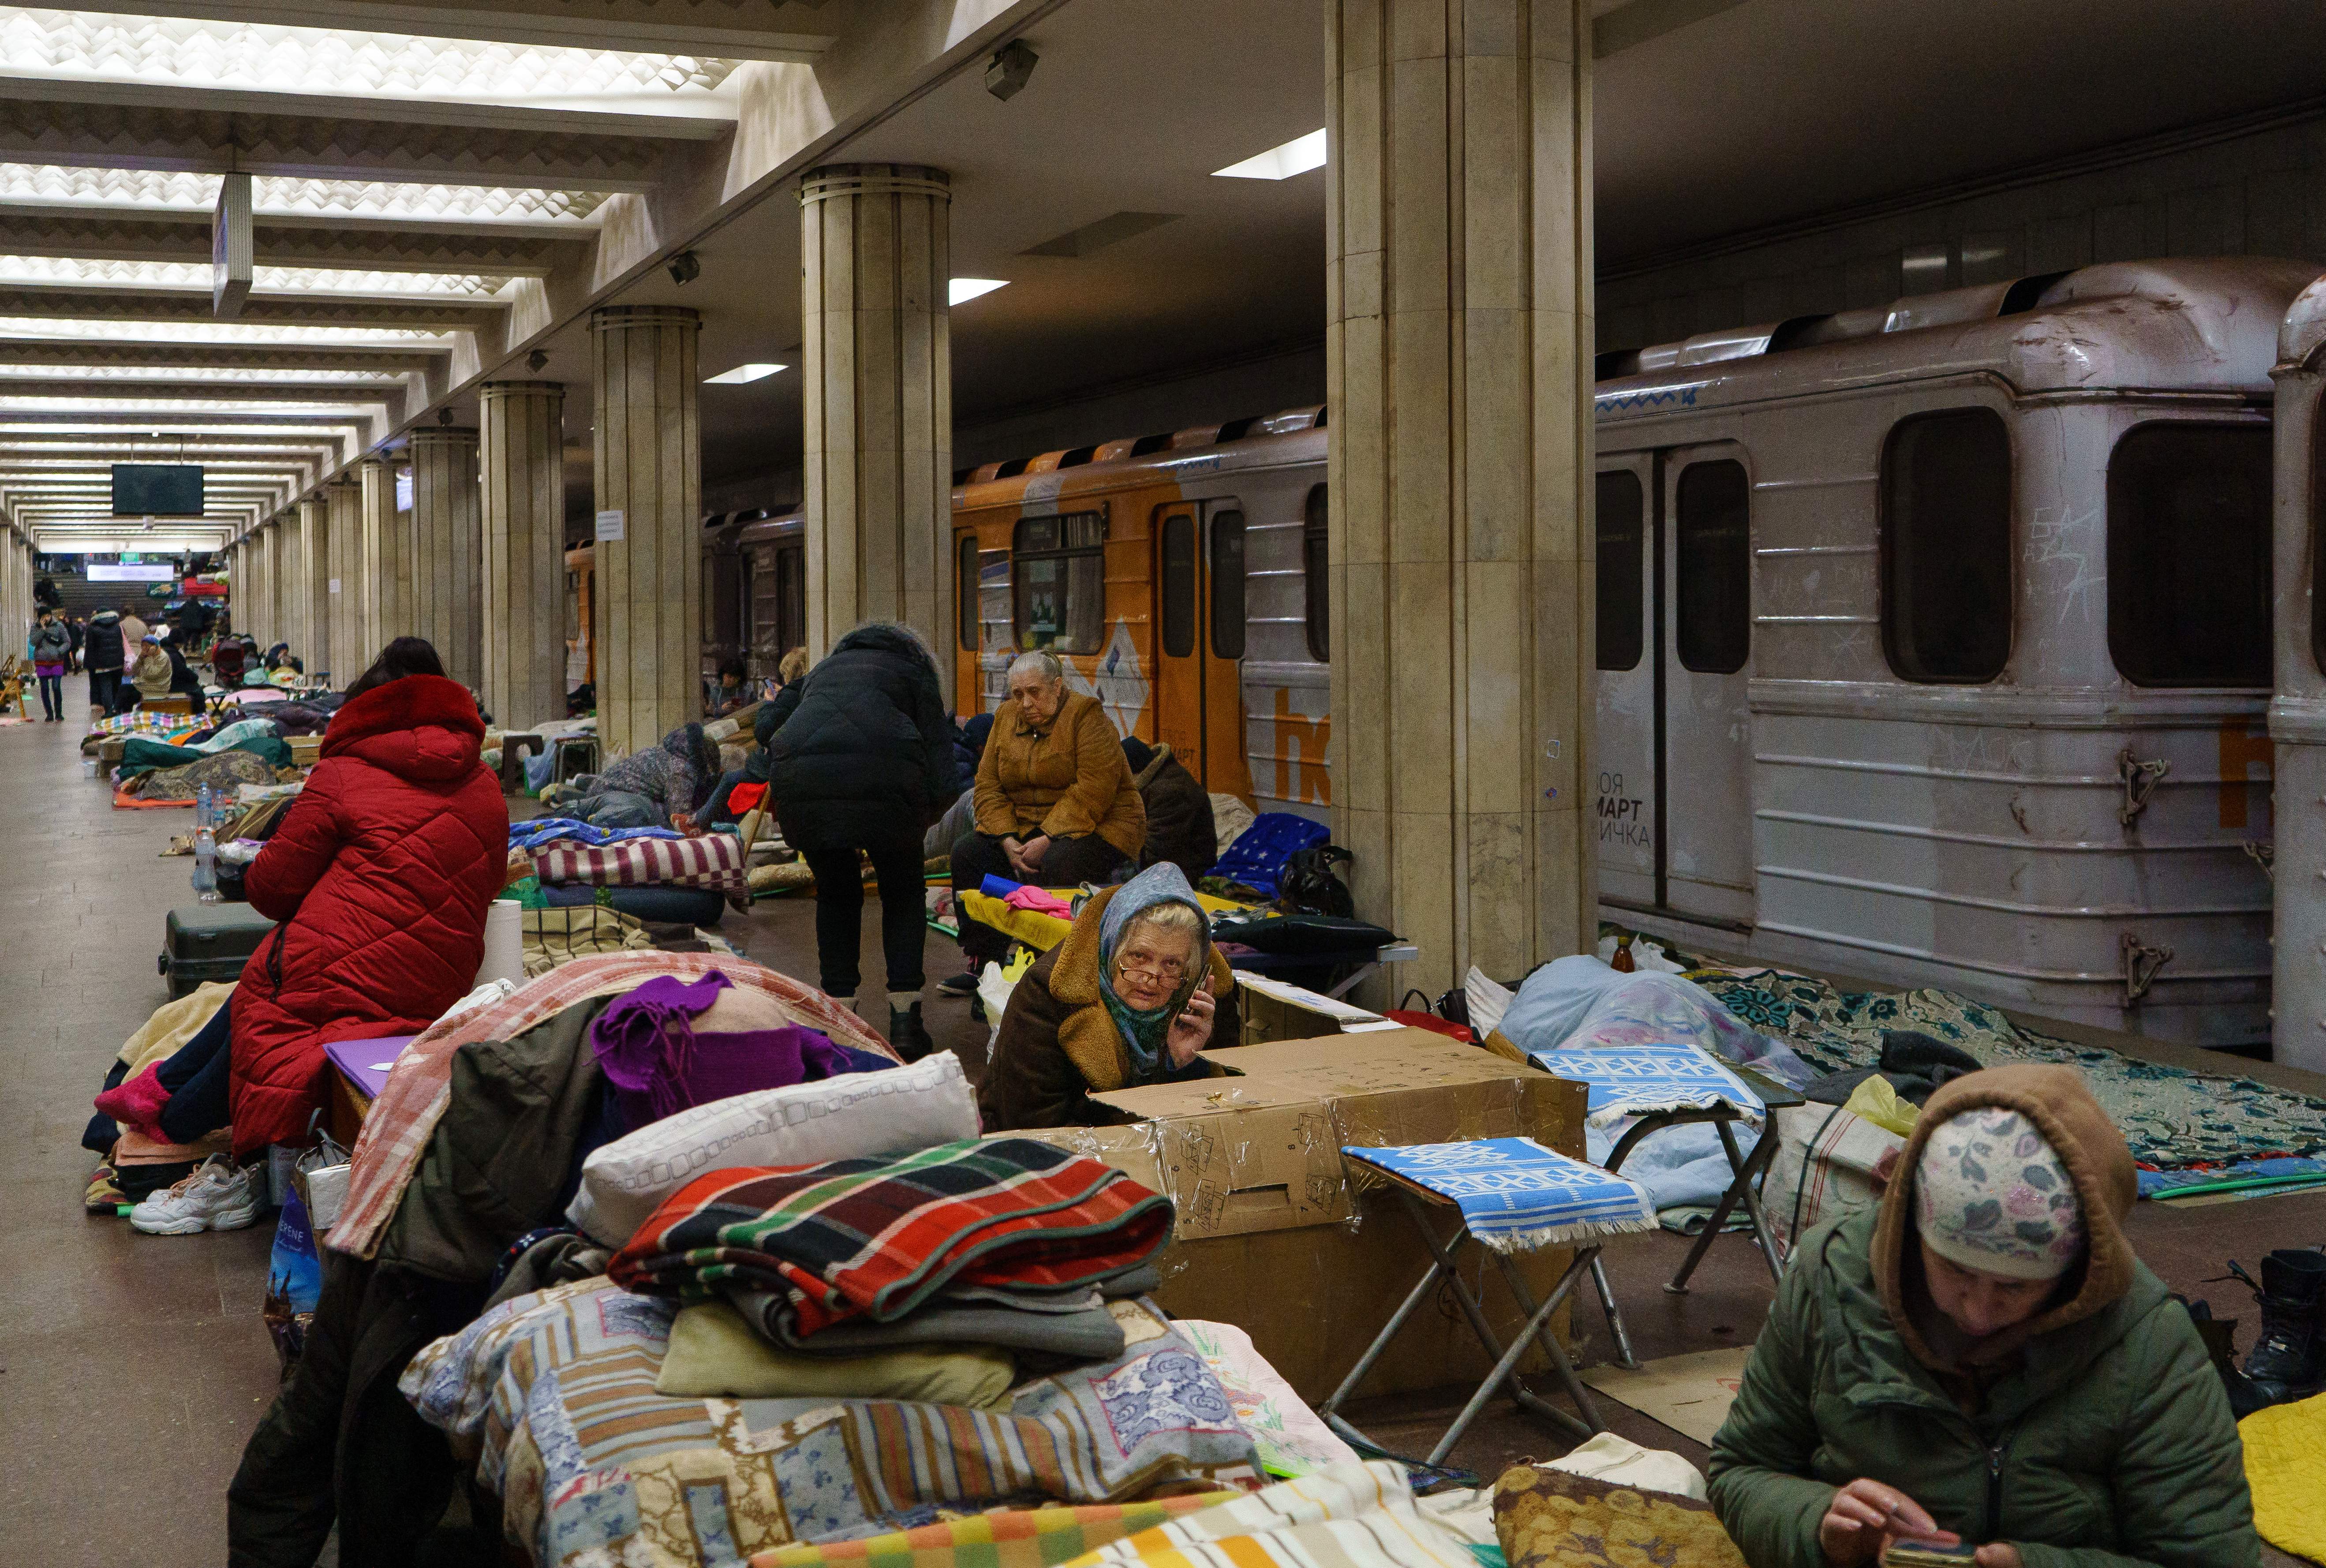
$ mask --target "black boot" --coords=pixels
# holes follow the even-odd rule
[[[2191,1317],[2213,1367],[2221,1380],[2232,1408],[2233,1419],[2239,1420],[2273,1402],[2269,1395],[2237,1367],[2233,1342],[2239,1320],[2214,1318],[2207,1300],[2193,1301],[2176,1295],[2172,1299],[2182,1302]]]
[[[922,1017],[922,1003],[916,1000],[907,1009],[889,1008],[889,1042],[901,1059],[907,1063],[916,1062],[935,1050],[935,1042],[925,1028]]]
[[[2254,1289],[2262,1313],[2259,1339],[2244,1363],[2244,1373],[2275,1403],[2307,1397],[2326,1383],[2326,1252],[2302,1247],[2275,1250],[2265,1256],[2258,1285],[2234,1262],[2231,1272]]]

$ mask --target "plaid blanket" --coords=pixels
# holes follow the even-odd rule
[[[675,886],[708,888],[733,897],[749,894],[746,849],[738,836],[717,833],[693,838],[642,838],[594,846],[560,838],[533,850],[536,871],[544,884],[574,883],[600,886]]]
[[[893,1322],[945,1289],[980,1286],[1028,1293],[1074,1291],[1129,1272],[1168,1244],[1173,1215],[1170,1201],[1097,1160],[1028,1138],[947,1143],[910,1154],[835,1160],[802,1167],[739,1168],[711,1171],[674,1193],[611,1261],[608,1275],[628,1290],[697,1301],[724,1291],[768,1292],[777,1297],[780,1337],[805,1336],[851,1318]]]
[[[370,1256],[419,1164],[435,1126],[449,1106],[451,1057],[460,1047],[480,1040],[509,1040],[589,997],[624,994],[659,974],[692,982],[716,969],[736,985],[759,990],[783,1003],[795,1022],[823,1031],[835,1041],[893,1058],[894,1052],[857,1014],[814,989],[762,966],[724,955],[641,952],[580,958],[534,978],[506,1000],[440,1020],[408,1046],[366,1118],[353,1153],[349,1193],[326,1245],[357,1256]]]

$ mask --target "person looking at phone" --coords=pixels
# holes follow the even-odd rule
[[[985,1132],[1126,1123],[1138,1119],[1091,1098],[1097,1092],[1216,1074],[1218,1069],[1201,1054],[1214,1040],[1234,1043],[1240,1032],[1230,970],[1209,941],[1207,919],[1179,868],[1166,862],[1086,899],[1067,936],[1021,976],[1009,996],[979,1090]]]
[[[2224,1389],[2185,1310],[2133,1253],[2120,1227],[2137,1193],[2126,1143],[2070,1067],[2025,1064],[1988,1069],[1953,1080],[1929,1099],[1879,1206],[1810,1230],[1798,1244],[1709,1459],[1710,1501],[1752,1568],[1840,1568],[1875,1563],[1897,1542],[1972,1547],[1977,1568],[2251,1568],[2260,1561],[2239,1438]]]

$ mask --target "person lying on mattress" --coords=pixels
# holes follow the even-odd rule
[[[1211,947],[1206,918],[1178,867],[1166,862],[1087,899],[1066,938],[1029,968],[1012,990],[980,1089],[980,1107],[986,1132],[1068,1125],[1104,1125],[1139,1119],[1091,1098],[1093,1093],[1215,1074],[1219,1069],[1200,1054],[1214,1039],[1232,1044],[1240,1037],[1233,985],[1226,961]]]
[[[1930,1098],[1880,1205],[1810,1231],[1797,1247],[1710,1455],[1710,1500],[1753,1568],[1875,1564],[1896,1541],[1974,1546],[1977,1568],[2251,1568],[2259,1559],[2241,1448],[2227,1395],[2186,1311],[2132,1252],[2120,1225],[2135,1198],[2135,1167],[2125,1141],[2070,1067],[2031,1064],[1990,1068],[1951,1081]]]

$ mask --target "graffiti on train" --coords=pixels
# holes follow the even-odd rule
[[[1332,804],[1331,780],[1326,758],[1331,725],[1330,712],[1312,717],[1294,711],[1291,690],[1279,686],[1275,690],[1273,749],[1276,800],[1328,807]]]
[[[1624,774],[1602,771],[1598,777],[1598,797],[1596,808],[1599,822],[1599,842],[1646,849],[1651,845],[1651,830],[1645,817],[1645,802],[1641,798],[1626,795]]]

